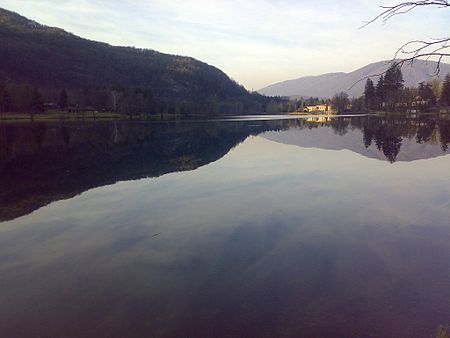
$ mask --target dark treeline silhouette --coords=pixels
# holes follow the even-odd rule
[[[46,27],[12,12],[0,8],[0,112],[23,112],[38,113],[47,109],[64,109],[76,111],[94,110],[119,112],[127,114],[145,114],[167,113],[190,114],[232,114],[265,112],[270,104],[272,109],[284,101],[280,98],[269,98],[256,93],[251,93],[231,79],[219,69],[189,57],[163,54],[155,51],[125,47],[115,47],[107,44],[84,39],[56,28]]]
[[[404,82],[401,67],[394,63],[384,74],[380,76],[376,84],[369,78],[366,82],[363,100],[365,110],[405,111],[424,111],[435,110],[439,108],[446,108],[450,106],[450,74],[446,75],[442,84],[436,79],[426,83],[424,82],[419,83],[417,87],[404,87]]]

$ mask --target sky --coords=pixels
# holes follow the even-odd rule
[[[377,22],[359,30],[363,23],[381,12],[380,6],[398,3],[392,0],[173,0],[0,0],[0,7],[11,10],[45,25],[60,27],[79,36],[116,45],[153,49],[165,53],[190,56],[217,67],[250,90],[256,90],[276,82],[307,76],[339,71],[350,72],[372,62],[392,59],[395,52],[402,44],[412,39],[428,39],[446,36],[450,31],[450,10],[434,8],[422,8],[406,15],[397,16],[385,24]]]

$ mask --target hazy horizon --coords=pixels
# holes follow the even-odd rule
[[[375,2],[366,0],[346,1],[298,1],[290,0],[268,1],[247,1],[235,0],[231,1],[177,0],[167,3],[161,0],[127,1],[21,0],[0,0],[0,7],[13,11],[45,25],[59,27],[82,37],[117,45],[153,49],[165,53],[190,56],[217,67],[250,90],[257,90],[273,83],[295,78],[333,72],[350,72],[370,63],[391,59],[398,47],[408,40],[420,38],[427,39],[441,37],[448,28],[446,12],[435,8],[422,8],[403,16],[397,16],[386,24],[377,22],[363,29],[357,29],[366,21],[380,13],[379,5],[390,5],[392,1]]]

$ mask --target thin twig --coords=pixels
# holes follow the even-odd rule
[[[400,47],[395,53],[393,58],[390,62],[390,64],[401,68],[403,65],[408,64],[412,66],[415,60],[422,58],[427,62],[432,59],[436,60],[436,67],[434,73],[439,76],[441,68],[441,63],[444,57],[450,57],[450,52],[447,51],[450,49],[450,37],[446,37],[442,38],[433,38],[429,41],[419,40],[411,40]],[[380,20],[385,23],[394,16],[405,14],[419,7],[428,6],[434,6],[440,8],[450,8],[450,0],[424,0],[420,1],[412,1],[402,2],[396,5],[390,6],[379,6],[383,11],[371,20],[365,23],[358,29],[361,29],[375,22]],[[387,70],[382,73],[369,75],[362,78],[353,84],[349,89],[349,90],[362,81],[371,77],[378,77],[385,74]],[[398,57],[402,54],[409,57],[397,61]]]

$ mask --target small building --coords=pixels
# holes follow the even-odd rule
[[[336,113],[335,112],[332,106],[328,104],[320,104],[318,105],[314,105],[306,106],[303,111],[303,112],[310,113],[332,114]]]

